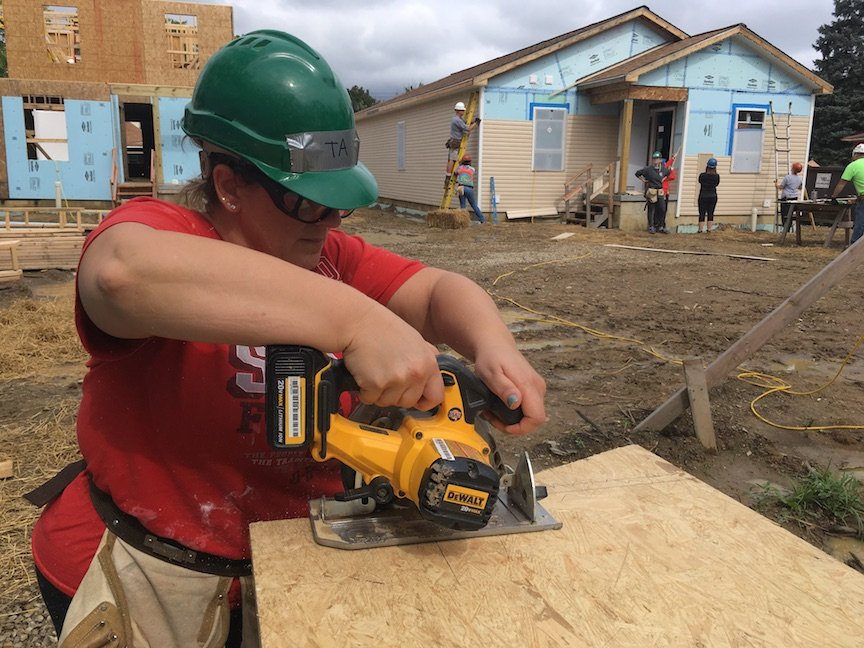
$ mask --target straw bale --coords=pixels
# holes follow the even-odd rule
[[[70,388],[54,399],[51,408],[42,407],[39,399],[32,400],[35,406],[23,415],[0,422],[0,458],[13,457],[13,475],[0,481],[0,573],[5,574],[0,584],[0,601],[14,601],[35,583],[29,544],[31,529],[40,511],[20,497],[44,482],[67,464],[79,458],[75,436],[75,419],[80,397],[80,379],[83,374],[85,355],[79,344],[74,326],[73,299],[70,294],[59,298],[34,300],[28,296],[12,298],[0,310],[0,399],[27,403],[35,394],[47,389],[56,394],[57,382]],[[57,365],[62,363],[69,367],[68,374],[58,373]]]
[[[426,222],[429,227],[445,229],[459,229],[468,227],[470,223],[471,219],[467,210],[446,209],[444,210],[437,210],[431,211],[426,214]]]
[[[29,540],[32,527],[41,510],[22,499],[22,495],[43,483],[67,464],[79,458],[75,438],[75,416],[79,398],[74,394],[56,403],[50,410],[40,410],[29,419],[0,426],[0,452],[16,452],[15,473],[11,478],[0,481],[0,573],[4,574],[0,591],[0,600],[9,601],[18,599],[18,593],[33,584],[34,579]]]
[[[74,363],[82,365],[86,360],[86,355],[78,339],[74,324],[73,296],[69,295],[61,298],[36,300],[27,298],[17,299],[0,311],[0,375],[5,380],[37,377],[48,374],[59,363]]]

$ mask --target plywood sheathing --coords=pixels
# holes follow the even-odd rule
[[[110,101],[110,95],[109,84],[100,82],[76,82],[56,80],[45,80],[0,78],[0,96],[24,96],[28,95],[41,96],[58,96],[67,99],[91,101]]]
[[[197,15],[202,63],[220,47],[233,38],[232,8],[228,6],[203,5],[155,0],[64,0],[62,6],[77,7],[81,48],[81,61],[74,64],[52,62],[48,54],[45,39],[43,4],[25,0],[2,0],[6,30],[9,77],[15,79],[35,79],[187,86],[193,86],[200,70],[173,70],[169,64],[167,33],[165,29],[165,14]]]
[[[567,646],[767,647],[810,646],[852,647],[860,645],[864,600],[864,576],[751,510],[640,447],[629,445],[538,474],[538,482],[547,486],[551,495],[541,503],[564,524],[562,530],[356,551],[342,551],[313,544],[308,519],[257,523],[250,526],[262,648],[290,645],[361,646]]]
[[[64,0],[63,5],[77,8],[81,55],[80,62],[73,64],[52,61],[48,55],[45,40],[43,4],[24,0],[4,0],[3,5],[7,39],[7,51],[10,78],[29,79],[67,79],[71,81],[104,81],[121,79],[133,82],[142,82],[144,78],[140,37],[141,21],[140,0],[114,0],[110,2],[87,0]]]
[[[144,64],[147,71],[145,83],[175,86],[193,86],[205,61],[233,38],[232,8],[228,6],[145,0],[142,4],[143,33],[142,38]],[[196,16],[198,39],[200,68],[182,69],[172,68],[168,52],[170,45],[168,32],[165,27],[165,14],[187,15]]]

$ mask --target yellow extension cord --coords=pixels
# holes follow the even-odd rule
[[[743,371],[737,375],[737,379],[755,386],[765,388],[764,392],[751,401],[750,409],[757,418],[766,424],[779,429],[798,431],[837,430],[847,430],[864,429],[864,425],[789,426],[771,421],[756,410],[756,403],[774,393],[784,393],[791,396],[809,396],[824,390],[836,381],[857,350],[864,340],[863,334],[842,362],[834,376],[825,384],[811,391],[799,392],[793,391],[790,384],[778,377],[755,371]],[[684,365],[681,359],[668,357],[638,339],[610,334],[568,320],[561,317],[540,312],[487,288],[488,293],[494,298],[508,303],[520,309],[538,316],[534,318],[526,318],[522,320],[575,328],[600,339],[611,341],[619,341],[633,344],[646,353],[662,361],[678,365]],[[492,283],[493,288],[500,281],[516,273],[551,264],[561,264],[590,257],[590,252],[580,256],[535,263],[516,270],[499,275]],[[629,361],[623,367],[612,373],[619,373],[629,367]]]

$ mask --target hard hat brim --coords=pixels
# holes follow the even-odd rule
[[[321,171],[308,171],[301,173],[289,173],[267,165],[257,164],[258,168],[274,181],[309,200],[327,207],[345,210],[360,208],[374,203],[378,196],[378,185],[374,176],[361,161],[354,166],[344,169]]]

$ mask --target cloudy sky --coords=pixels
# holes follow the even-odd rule
[[[337,73],[345,86],[363,86],[376,98],[383,101],[400,93],[407,87],[432,82],[454,72],[641,6],[636,2],[624,0],[545,0],[541,3],[528,0],[474,0],[470,2],[445,2],[441,0],[202,0],[209,3],[234,5],[234,31],[239,34],[262,28],[276,28],[295,34],[321,53]],[[656,0],[646,4],[654,13],[691,35],[741,23],[809,68],[818,54],[813,48],[820,26],[833,22],[834,0],[713,0],[709,2],[691,2],[687,0]]]

